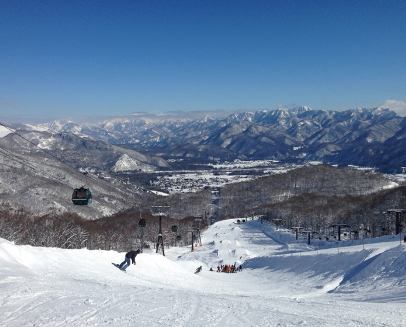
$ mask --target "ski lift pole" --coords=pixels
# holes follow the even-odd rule
[[[160,246],[162,249],[162,253],[164,257],[165,255],[164,250],[164,246],[162,232],[162,217],[163,215],[167,215],[167,212],[169,208],[170,207],[166,205],[164,206],[152,206],[151,208],[154,216],[159,216],[159,229],[156,248],[156,253],[158,253]]]
[[[198,226],[197,227],[196,241],[198,241],[200,246],[202,246],[201,236],[200,231],[200,223],[202,219],[202,217],[198,217],[200,218],[196,218],[195,221],[196,221]]]
[[[194,252],[194,243],[193,245],[194,241],[194,234],[193,230],[191,231],[192,235],[192,245],[191,252]]]
[[[406,209],[391,209],[387,210],[387,213],[395,213],[396,215],[395,227],[396,229],[396,234],[401,234],[401,214],[406,212]]]
[[[292,227],[291,229],[295,230],[296,234],[296,240],[298,240],[298,234],[299,230],[303,228],[304,227]]]
[[[163,247],[162,248],[162,252],[163,256],[165,256],[164,249],[162,233],[162,217],[160,214],[159,219],[159,230],[157,244],[156,252],[157,254],[159,250],[159,246]]]
[[[143,253],[144,245],[144,230],[145,229],[141,228],[141,253]]]
[[[178,229],[177,225],[173,225],[171,229],[174,234],[175,234],[174,239],[174,245],[176,248],[177,244],[177,235]]]

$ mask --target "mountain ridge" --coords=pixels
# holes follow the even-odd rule
[[[96,123],[83,123],[77,124],[70,121],[56,121],[31,127],[55,133],[71,133],[79,136],[122,146],[152,155],[157,154],[165,159],[183,159],[187,158],[217,160],[229,160],[240,159],[244,160],[263,159],[290,160],[315,160],[344,165],[352,164],[361,165],[379,163],[378,167],[387,172],[399,170],[399,165],[405,165],[403,159],[391,158],[383,162],[382,155],[395,144],[406,150],[397,140],[406,137],[406,118],[397,116],[395,112],[380,107],[374,108],[357,108],[344,111],[314,110],[305,106],[291,108],[281,108],[274,110],[243,111],[224,116],[217,114],[212,117],[206,113],[202,114],[184,115],[180,113],[168,115],[157,115],[151,114],[117,117]],[[368,147],[373,143],[376,151],[359,153],[355,156],[344,155],[357,148]]]

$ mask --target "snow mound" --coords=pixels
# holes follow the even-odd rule
[[[115,172],[127,171],[140,170],[145,172],[149,171],[153,171],[153,167],[142,162],[136,159],[130,157],[126,154],[123,154],[117,161],[113,167],[112,170]]]
[[[387,291],[393,291],[397,288],[399,289],[406,288],[406,276],[405,272],[406,262],[406,250],[404,246],[398,246],[378,254],[362,262],[346,272],[342,281],[336,291],[337,292],[348,292],[352,293],[361,291],[368,292]]]

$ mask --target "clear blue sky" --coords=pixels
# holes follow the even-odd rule
[[[406,100],[406,1],[342,0],[308,1],[237,0],[115,1],[80,1],[0,0],[0,118],[13,117],[22,121],[84,115],[122,115],[137,112],[155,112],[203,110],[275,109],[279,106],[291,107],[305,105],[315,109],[340,109],[360,107],[375,107],[391,99],[394,104],[402,106]]]

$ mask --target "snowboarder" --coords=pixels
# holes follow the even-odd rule
[[[141,252],[139,248],[138,250],[135,251],[133,250],[127,253],[126,252],[125,259],[118,267],[120,269],[125,271],[126,269],[130,264],[130,258],[132,262],[135,266],[135,257]]]

